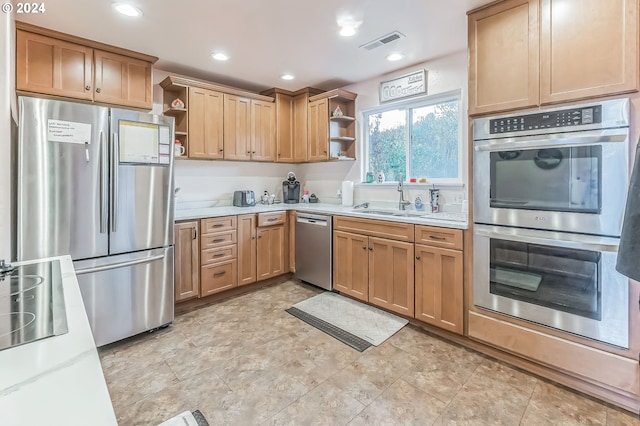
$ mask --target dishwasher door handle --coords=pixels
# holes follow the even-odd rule
[[[318,226],[328,226],[328,221],[326,220],[314,219],[301,217],[297,217],[297,222],[300,223],[304,223],[313,225]]]

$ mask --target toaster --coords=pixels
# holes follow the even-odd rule
[[[253,191],[249,190],[241,190],[239,191],[234,191],[233,201],[233,205],[239,207],[255,206],[255,195]]]

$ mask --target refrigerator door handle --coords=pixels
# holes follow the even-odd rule
[[[118,207],[118,172],[119,154],[118,137],[116,132],[113,135],[111,162],[112,165],[111,170],[111,232],[116,232],[117,224],[116,218]]]
[[[159,255],[157,255],[141,259],[132,260],[114,264],[104,265],[90,268],[80,269],[75,270],[76,275],[80,275],[121,268],[145,263],[149,263],[154,261],[163,259],[165,257],[164,253]]]
[[[107,210],[108,200],[108,190],[107,177],[108,169],[106,144],[104,142],[104,132],[100,130],[99,142],[100,146],[99,150],[100,154],[100,172],[99,170],[100,178],[100,233],[106,233],[108,224],[107,222],[108,214]]]

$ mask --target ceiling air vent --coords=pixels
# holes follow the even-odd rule
[[[365,44],[359,47],[363,48],[367,50],[371,50],[384,45],[392,42],[402,37],[406,37],[403,34],[397,31],[391,33],[383,36]]]

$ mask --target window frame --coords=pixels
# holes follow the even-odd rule
[[[369,186],[380,186],[380,184],[372,183],[366,184],[366,177],[369,161],[369,150],[370,146],[369,137],[369,116],[375,114],[397,109],[404,109],[406,112],[406,135],[405,140],[406,170],[410,170],[410,166],[411,128],[412,124],[410,121],[412,117],[410,110],[413,108],[425,107],[454,100],[458,102],[458,176],[454,178],[427,178],[427,183],[410,183],[410,185],[420,185],[459,186],[464,186],[463,157],[463,126],[466,125],[464,119],[463,102],[461,89],[453,90],[432,95],[422,96],[400,101],[387,103],[379,106],[361,111],[362,133],[362,161],[360,174],[361,184]],[[409,183],[410,176],[404,176],[404,182]],[[389,181],[389,183],[398,181]]]

